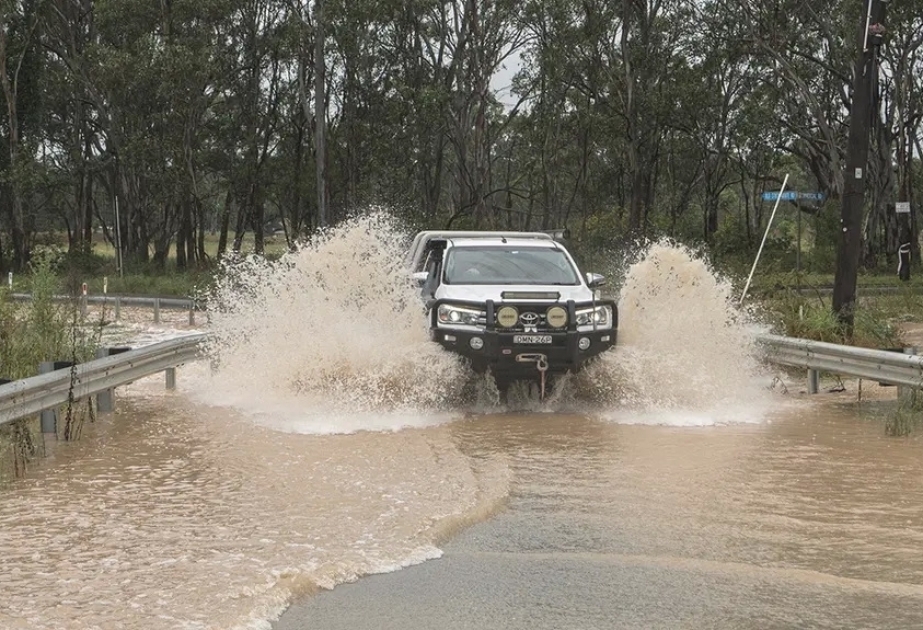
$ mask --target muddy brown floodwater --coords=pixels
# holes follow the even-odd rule
[[[291,604],[275,628],[612,628],[919,627],[923,622],[923,441],[885,438],[880,419],[891,403],[829,404],[774,397],[777,408],[757,418],[741,413],[736,424],[709,426],[652,426],[657,414],[500,413],[420,419],[416,428],[322,436],[269,427],[224,409],[190,401],[191,390],[170,395],[153,379],[135,384],[123,394],[118,413],[98,421],[78,444],[61,445],[26,478],[0,488],[0,628],[67,629],[267,628]],[[663,418],[680,425],[684,415],[674,410]],[[344,585],[362,574],[387,572]]]
[[[474,418],[448,427],[460,452],[476,460],[507,462],[511,475],[510,498],[504,511],[446,544],[443,558],[387,576],[374,576],[295,605],[274,627],[278,630],[315,629],[501,628],[505,629],[610,628],[916,628],[923,626],[923,441],[884,438],[876,405],[804,405],[771,414],[765,423],[693,428],[618,425],[580,416],[503,415]]]

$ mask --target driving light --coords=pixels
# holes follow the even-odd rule
[[[581,337],[578,342],[578,346],[580,350],[584,351],[588,349],[591,344],[591,340],[586,337]]]
[[[469,342],[470,347],[475,350],[481,350],[484,345],[483,339],[479,337],[472,337]]]
[[[567,312],[564,308],[557,306],[548,309],[546,313],[546,320],[549,326],[556,328],[563,328],[567,323]]]
[[[500,326],[508,328],[515,326],[518,321],[519,314],[516,308],[509,306],[503,306],[497,312],[497,322]]]

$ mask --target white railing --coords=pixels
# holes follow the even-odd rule
[[[0,385],[0,425],[39,414],[55,408],[68,402],[94,395],[106,397],[107,405],[111,399],[111,391],[115,388],[154,374],[165,372],[167,388],[175,386],[175,367],[197,359],[200,355],[200,347],[207,335],[197,334],[166,341],[93,360],[88,362]],[[43,425],[43,432],[49,427]]]
[[[166,372],[167,387],[174,387],[176,366],[201,358],[200,348],[207,335],[197,334],[158,343],[32,377],[0,385],[0,425],[38,414],[75,400],[94,395],[105,395],[117,387],[160,372]],[[809,391],[816,394],[818,373],[825,372],[854,377],[923,390],[923,356],[849,346],[766,334],[756,337],[769,362],[808,370]]]
[[[189,326],[195,325],[197,310],[204,310],[205,305],[203,301],[190,298],[174,298],[108,295],[82,295],[78,296],[56,295],[51,298],[53,302],[74,303],[79,306],[81,315],[86,316],[88,304],[103,305],[114,309],[114,320],[120,320],[122,306],[140,306],[153,308],[153,320],[155,324],[161,323],[161,309],[188,310]],[[11,293],[10,298],[15,301],[25,302],[33,299],[32,294],[22,293]]]
[[[872,380],[887,384],[923,390],[923,356],[917,355],[913,349],[906,349],[903,353],[850,346],[766,334],[757,336],[758,341],[765,349],[765,359],[776,364],[808,369],[808,393],[817,393],[819,372],[824,372]]]
[[[202,307],[200,303],[191,298],[146,297],[142,296],[124,296],[112,294],[114,295],[91,295],[83,296],[53,295],[52,300],[58,302],[84,302],[90,304],[100,304],[113,305],[117,303],[124,306],[136,306],[157,307],[167,309],[188,310]],[[13,293],[9,296],[16,301],[32,301],[32,295],[27,293]]]

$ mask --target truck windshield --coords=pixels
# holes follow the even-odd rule
[[[462,247],[450,249],[446,259],[444,280],[445,284],[496,285],[579,285],[578,274],[564,252],[556,249],[531,247],[504,248],[493,246],[491,247]]]

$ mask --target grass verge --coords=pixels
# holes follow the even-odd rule
[[[855,314],[853,335],[847,337],[833,312],[830,300],[822,296],[808,296],[793,292],[787,292],[762,301],[759,309],[765,320],[772,324],[779,333],[786,336],[872,348],[895,348],[904,346],[899,326],[901,322],[923,320],[923,295],[911,293],[860,298]]]

